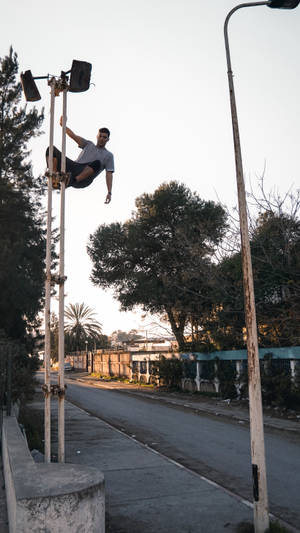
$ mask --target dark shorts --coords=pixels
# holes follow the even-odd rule
[[[101,170],[101,163],[97,160],[82,164],[74,161],[66,157],[66,172],[71,173],[70,181],[68,185],[75,188],[84,188],[90,185]],[[76,177],[88,166],[94,169],[94,174],[84,180],[77,182]],[[57,169],[60,170],[61,168],[61,153],[54,145],[53,150],[53,156],[58,160]],[[49,155],[49,146],[46,151],[46,157],[50,156]]]

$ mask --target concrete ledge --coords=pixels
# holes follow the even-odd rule
[[[10,533],[44,532],[51,533],[105,533],[105,503],[104,476],[98,469],[79,465],[50,463],[52,464],[35,463],[32,458],[25,439],[21,432],[15,416],[5,417],[3,423],[2,452]]]

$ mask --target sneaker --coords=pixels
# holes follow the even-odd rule
[[[54,173],[52,176],[52,188],[56,190],[60,190],[61,186],[60,174],[58,173]]]

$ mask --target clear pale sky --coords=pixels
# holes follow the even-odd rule
[[[115,155],[116,170],[111,204],[105,206],[106,186],[103,172],[87,190],[68,189],[66,196],[66,303],[84,302],[94,308],[106,334],[116,329],[128,330],[141,324],[140,313],[120,313],[118,303],[111,294],[93,286],[90,280],[91,264],[86,252],[88,237],[101,224],[127,220],[135,207],[135,198],[145,192],[152,192],[164,181],[175,179],[183,182],[204,199],[220,200],[232,208],[236,203],[236,186],[232,135],[223,34],[223,24],[227,13],[238,3],[231,0],[109,0],[61,1],[14,0],[1,7],[0,57],[7,55],[10,44],[18,54],[20,70],[31,69],[34,76],[51,74],[57,75],[70,68],[74,58],[92,63],[92,84],[88,92],[68,95],[68,126],[80,135],[94,141],[99,127],[106,126],[111,130],[111,139],[107,146]],[[290,11],[259,6],[240,10],[231,18],[229,30],[246,184],[256,181],[266,165],[265,180],[267,189],[274,187],[284,193],[291,186],[298,188],[299,177],[300,89],[300,7]],[[38,85],[42,98],[37,107],[45,106],[44,135],[32,142],[32,160],[35,175],[45,170],[44,153],[49,138],[49,90],[46,81],[38,81]],[[61,146],[61,131],[58,122],[62,106],[62,96],[56,99],[56,117],[55,144]],[[66,155],[75,159],[79,153],[75,142],[68,138]],[[58,214],[58,194],[54,193],[54,215]]]

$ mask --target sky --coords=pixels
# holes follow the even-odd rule
[[[62,70],[69,70],[73,59],[92,62],[91,86],[87,92],[68,95],[67,125],[79,136],[95,141],[98,128],[106,125],[112,133],[107,148],[115,154],[115,169],[112,202],[105,206],[106,189],[104,172],[89,187],[82,190],[68,189],[66,193],[66,234],[65,238],[66,304],[83,302],[94,309],[106,335],[115,330],[147,329],[151,316],[142,321],[141,311],[122,313],[112,293],[93,286],[90,280],[92,265],[86,251],[88,239],[101,224],[128,220],[135,208],[135,199],[145,192],[152,193],[163,181],[179,180],[204,199],[219,201],[231,208],[237,204],[234,158],[223,28],[226,15],[237,3],[231,0],[204,1],[200,0],[87,0],[83,3],[75,0],[54,0],[50,3],[33,0],[12,0],[1,7],[0,58],[7,54],[11,44],[18,55],[20,71],[31,70],[34,76],[59,75]],[[238,111],[246,188],[256,184],[264,172],[266,190],[275,189],[283,194],[291,188],[298,188],[299,176],[300,90],[300,7],[293,10],[277,10],[260,6],[238,10],[229,21],[229,37]],[[30,143],[34,175],[44,174],[45,168],[44,153],[49,141],[49,117],[50,95],[46,80],[37,81],[42,100],[35,105],[39,109],[45,107],[44,134]],[[61,146],[61,129],[58,123],[62,108],[62,96],[55,99],[56,109],[55,145]],[[68,137],[66,154],[75,160],[79,153],[77,145]],[[54,227],[59,223],[59,193],[54,192],[53,200]],[[58,304],[54,300],[52,310],[56,310]]]

